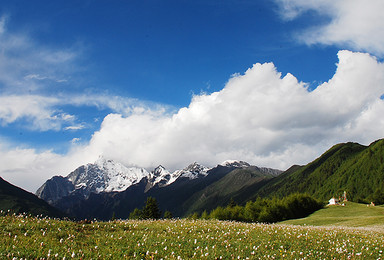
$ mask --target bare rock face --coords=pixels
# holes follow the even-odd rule
[[[75,187],[72,182],[61,176],[55,176],[48,180],[37,190],[36,195],[40,198],[46,201],[50,204],[54,203],[53,202],[58,200],[63,197],[68,196],[75,188]]]

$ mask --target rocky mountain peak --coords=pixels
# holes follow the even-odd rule
[[[182,170],[178,170],[174,172],[174,175],[178,177],[188,178],[191,179],[195,179],[201,177],[205,177],[208,173],[209,168],[199,164],[196,162],[194,162]]]
[[[196,162],[195,162],[191,164],[185,168],[184,169],[185,171],[194,172],[200,172],[207,171],[209,168],[206,167],[201,165]]]
[[[161,165],[158,166],[152,171],[153,175],[157,177],[158,176],[166,175],[170,173]]]
[[[160,187],[168,185],[171,183],[172,175],[172,174],[161,165],[160,165],[154,169],[151,173],[152,176],[151,177],[149,180],[149,187],[154,187],[152,186],[157,185]]]

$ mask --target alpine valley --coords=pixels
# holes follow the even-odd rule
[[[349,200],[369,203],[384,204],[384,139],[380,139],[367,146],[349,142],[335,145],[314,161],[304,166],[295,165],[284,171],[254,166],[242,161],[226,161],[212,168],[205,167],[197,163],[193,163],[182,170],[171,172],[160,166],[151,171],[136,167],[127,167],[120,163],[101,157],[94,163],[80,166],[65,177],[55,176],[44,183],[34,195],[3,181],[4,185],[0,185],[1,209],[22,210],[33,213],[27,205],[34,205],[33,208],[44,207],[46,213],[49,208],[51,215],[57,215],[57,209],[69,216],[79,219],[93,219],[108,220],[113,217],[126,219],[135,208],[143,208],[147,197],[154,197],[162,211],[170,211],[174,217],[184,217],[196,212],[201,214],[204,210],[209,211],[219,206],[224,206],[234,202],[243,206],[247,201],[256,199],[260,197],[284,197],[296,192],[306,193],[324,201],[346,193]]]

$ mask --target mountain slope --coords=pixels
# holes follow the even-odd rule
[[[282,197],[295,192],[305,192],[323,200],[327,200],[333,196],[339,196],[346,190],[348,199],[355,201],[365,200],[367,201],[371,200],[375,191],[384,189],[384,139],[372,143],[369,147],[354,143],[343,143],[334,146],[317,159],[305,166],[290,170],[285,172],[265,185],[258,193],[259,196],[278,196]]]
[[[184,203],[188,208],[187,214],[198,212],[200,213],[205,210],[209,211],[219,206],[226,206],[232,198],[237,204],[244,204],[269,180],[275,177],[279,171],[263,168],[259,168],[255,166],[249,166],[247,167],[235,168],[222,178],[208,186],[201,191],[196,193]]]
[[[25,213],[33,215],[40,215],[52,217],[64,217],[64,214],[51,206],[45,201],[40,199],[35,195],[13,185],[4,180],[0,176],[0,209],[6,212],[9,210],[14,213],[18,214],[21,213]]]
[[[53,203],[53,205],[72,217],[79,219],[90,219],[109,220],[113,217],[124,219],[128,218],[130,212],[137,208],[142,207],[144,204],[147,196],[145,192],[148,183],[146,179],[142,179],[139,183],[132,185],[123,192],[110,192],[92,193],[86,198],[82,197],[75,193],[73,193]]]
[[[185,202],[192,197],[195,193],[199,192],[222,178],[235,169],[236,168],[230,167],[226,167],[218,165],[218,166],[211,169],[204,173],[194,171],[194,175],[201,176],[198,178],[189,179],[191,172],[187,173],[179,178],[173,183],[161,189],[154,189],[149,191],[147,195],[155,197],[158,200],[160,208],[171,211],[174,216],[185,216],[189,209],[189,204]],[[204,172],[204,169],[199,169],[201,170]],[[189,167],[185,168],[188,169]]]

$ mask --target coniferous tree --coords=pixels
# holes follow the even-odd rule
[[[140,219],[144,218],[142,216],[142,210],[141,210],[137,208],[135,208],[134,211],[129,214],[129,219]]]
[[[142,210],[142,218],[145,219],[159,219],[161,216],[161,212],[158,206],[157,201],[156,199],[152,197],[148,197],[145,205],[143,209]]]
[[[194,213],[188,216],[187,218],[190,219],[194,220],[199,219],[199,213],[195,212]]]
[[[231,198],[228,204],[228,207],[232,208],[233,207],[237,206],[237,204],[232,197]]]
[[[380,205],[384,204],[384,191],[382,189],[378,188],[373,195],[373,202],[378,205]]]
[[[169,219],[173,218],[173,216],[171,212],[169,211],[165,211],[164,215],[164,219]]]
[[[207,211],[205,209],[201,215],[201,219],[209,219],[209,215]]]

